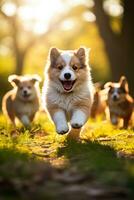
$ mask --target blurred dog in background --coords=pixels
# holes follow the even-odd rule
[[[132,116],[134,105],[134,101],[132,97],[130,96],[129,92],[129,88],[127,80],[125,76],[122,76],[119,81],[120,82],[115,83],[113,82],[109,82],[105,84],[105,88],[109,88],[108,97],[107,103],[109,108],[111,123],[114,125],[118,125],[119,120],[120,118],[123,119],[123,128],[127,128],[129,124],[130,120]]]
[[[91,118],[96,119],[97,116],[102,115],[105,117],[105,114],[107,105],[106,101],[107,102],[108,89],[104,89],[101,83],[99,82],[98,82],[94,84],[95,89],[94,98],[91,110]]]
[[[11,122],[15,125],[15,118],[18,118],[24,126],[29,126],[30,124],[30,122],[32,122],[36,113],[39,109],[40,103],[40,96],[39,83],[41,80],[41,78],[37,75],[28,75],[24,76],[10,75],[8,79],[8,81],[12,84],[13,88],[13,89],[6,94],[3,98],[2,103],[2,109],[4,114],[9,118]]]

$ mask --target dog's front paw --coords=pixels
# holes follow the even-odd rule
[[[76,110],[73,114],[72,118],[70,122],[70,123],[73,129],[74,128],[79,129],[80,128],[84,125],[86,121],[86,117],[85,113],[80,110]]]
[[[71,124],[72,128],[76,128],[77,129],[81,128],[84,124],[79,122],[71,122]]]
[[[84,120],[77,118],[73,119],[72,119],[70,123],[71,123],[71,127],[77,129],[81,128],[84,124]]]
[[[30,125],[30,121],[28,116],[27,115],[23,115],[21,118],[21,120],[22,124],[26,127],[29,127]]]
[[[61,125],[56,128],[57,133],[62,135],[67,133],[69,131],[69,127],[66,125],[61,124]]]
[[[118,124],[118,120],[117,117],[111,117],[111,122],[113,125],[117,125]]]

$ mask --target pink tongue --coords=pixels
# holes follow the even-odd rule
[[[63,85],[64,89],[69,90],[72,88],[72,82],[70,81],[64,81]]]

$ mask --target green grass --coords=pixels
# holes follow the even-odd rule
[[[122,130],[114,128],[107,122],[103,121],[99,118],[95,121],[89,120],[84,129],[81,136],[81,142],[72,141],[66,139],[66,135],[62,136],[56,134],[54,127],[45,114],[39,114],[34,122],[28,130],[20,125],[16,129],[7,123],[7,122],[4,116],[0,114],[0,199],[9,199],[13,200],[24,199],[73,199],[122,199],[134,199],[133,189],[134,191],[134,163],[133,159],[134,155],[134,130]]]

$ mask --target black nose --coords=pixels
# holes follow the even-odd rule
[[[114,101],[118,100],[118,97],[115,95],[114,94],[113,99]]]
[[[65,73],[64,76],[66,80],[67,78],[67,80],[71,78],[71,74],[69,73]]]
[[[24,94],[27,94],[27,92],[28,91],[24,90]]]

